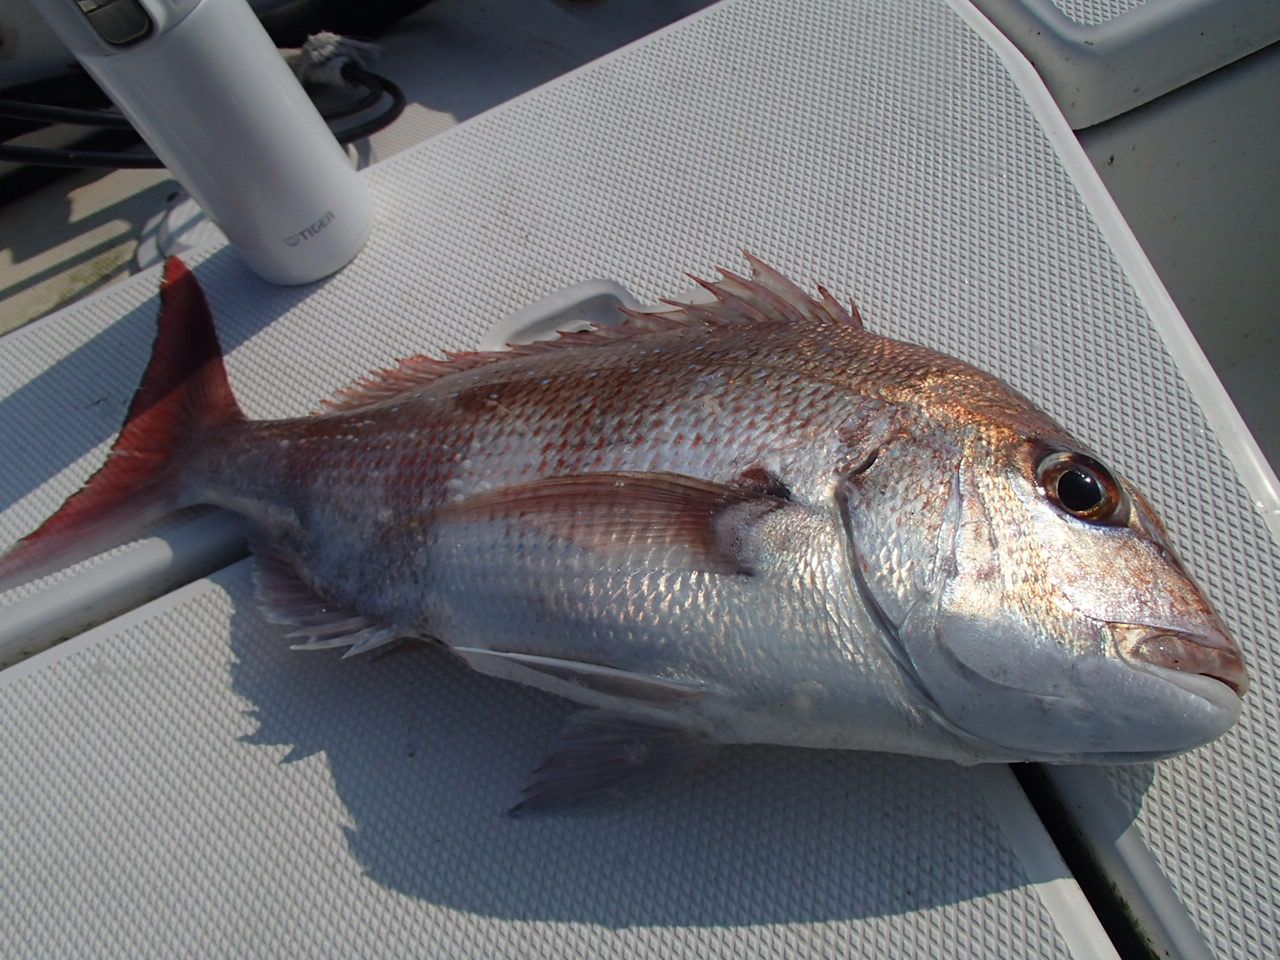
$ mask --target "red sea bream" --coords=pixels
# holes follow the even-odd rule
[[[969,763],[986,761],[1117,762],[1162,758],[1213,740],[1236,720],[1247,679],[1239,650],[1180,562],[1146,499],[1024,397],[990,375],[948,356],[876,335],[824,288],[811,296],[753,257],[752,274],[703,283],[709,300],[502,352],[408,359],[349,388],[316,415],[281,421],[247,421],[231,393],[209,311],[195,279],[178,260],[166,268],[157,346],[109,461],[56,515],[0,559],[0,582],[19,583],[119,540],[128,529],[189,504],[214,504],[247,516],[255,527],[258,590],[266,615],[301,647],[371,650],[399,637],[438,641],[476,670],[559,694],[587,707],[568,722],[560,749],[534,776],[521,808],[569,808],[596,802],[717,742],[902,752]]]

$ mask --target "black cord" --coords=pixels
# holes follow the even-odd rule
[[[405,94],[395,83],[384,77],[369,72],[355,65],[348,65],[343,73],[356,82],[366,86],[378,94],[374,102],[385,93],[391,100],[386,110],[365,122],[335,133],[339,142],[345,145],[368,136],[394,122],[402,113],[406,104]]]
[[[91,110],[54,106],[0,98],[0,116],[49,124],[56,123],[118,129],[132,129],[130,122],[115,109]],[[353,65],[348,65],[343,72],[345,77],[364,89],[364,93],[359,99],[320,111],[325,120],[341,119],[367,110],[380,100],[384,91],[377,81],[381,79]]]
[[[154,154],[145,153],[132,154],[86,150],[44,148],[0,143],[0,160],[43,166],[83,168],[145,169],[150,168],[161,168],[165,165]]]
[[[322,117],[328,121],[340,119],[363,112],[376,105],[381,99],[384,92],[378,81],[382,79],[376,75],[371,74],[352,64],[348,64],[343,70],[343,77],[356,86],[364,89],[363,95],[356,100],[344,103],[320,111]]]
[[[115,110],[87,110],[52,106],[4,99],[0,99],[0,116],[44,123],[65,123],[79,125],[123,129],[133,129],[128,120]]]
[[[405,96],[398,86],[385,78],[349,63],[343,70],[344,76],[365,90],[364,96],[321,113],[327,120],[339,120],[365,111],[387,96],[391,101],[384,111],[361,124],[334,133],[338,141],[345,145],[384,128],[401,115],[406,103]],[[150,152],[124,153],[87,150],[46,148],[0,143],[0,161],[57,167],[135,169],[161,168],[165,165]],[[68,123],[91,126],[132,129],[128,121],[116,111],[82,110],[0,100],[0,115],[50,123]]]

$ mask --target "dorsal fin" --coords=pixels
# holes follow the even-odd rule
[[[768,264],[743,251],[752,271],[749,279],[719,267],[720,280],[709,281],[690,275],[691,279],[715,298],[712,302],[690,303],[665,299],[659,301],[671,309],[651,312],[622,308],[623,319],[615,325],[597,325],[587,331],[561,332],[558,339],[510,346],[507,350],[448,353],[443,360],[420,355],[400,360],[395,367],[377,371],[338,392],[332,399],[323,402],[323,413],[344,413],[373,406],[412,392],[450,374],[509,359],[564,349],[607,345],[626,339],[687,328],[782,322],[834,323],[862,328],[862,321],[855,304],[846,309],[825,287],[817,286],[818,298],[812,297]]]
[[[376,371],[338,391],[332,398],[322,401],[322,409],[319,413],[348,412],[373,406],[419,389],[449,374],[465,370],[514,355],[510,350],[493,352],[455,353],[446,352],[445,358],[441,359],[418,355],[398,360],[396,366]]]

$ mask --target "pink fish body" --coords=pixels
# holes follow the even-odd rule
[[[1029,759],[1057,762],[1147,760],[1207,743],[1234,723],[1247,681],[1242,659],[1145,500],[1027,400],[987,373],[924,348],[876,336],[824,289],[814,298],[754,258],[752,275],[703,284],[715,300],[498,353],[410,359],[346,390],[322,414],[282,421],[246,421],[233,399],[202,293],[182,264],[169,262],[156,351],[111,459],[79,495],[0,560],[0,581],[22,581],[120,537],[121,529],[192,503],[214,504],[248,516],[256,530],[258,591],[266,613],[302,647],[366,651],[403,636],[442,643],[478,671],[548,690],[590,708],[568,723],[562,749],[533,778],[525,809],[592,804],[659,768],[728,741],[891,751],[970,762]]]

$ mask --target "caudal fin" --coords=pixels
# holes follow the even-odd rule
[[[146,524],[184,505],[178,501],[177,486],[185,451],[193,439],[215,427],[244,418],[229,386],[210,311],[198,282],[181,260],[172,257],[166,264],[160,294],[158,330],[151,357],[121,431],[103,467],[47,521],[0,557],[0,590],[11,588],[122,543]]]

